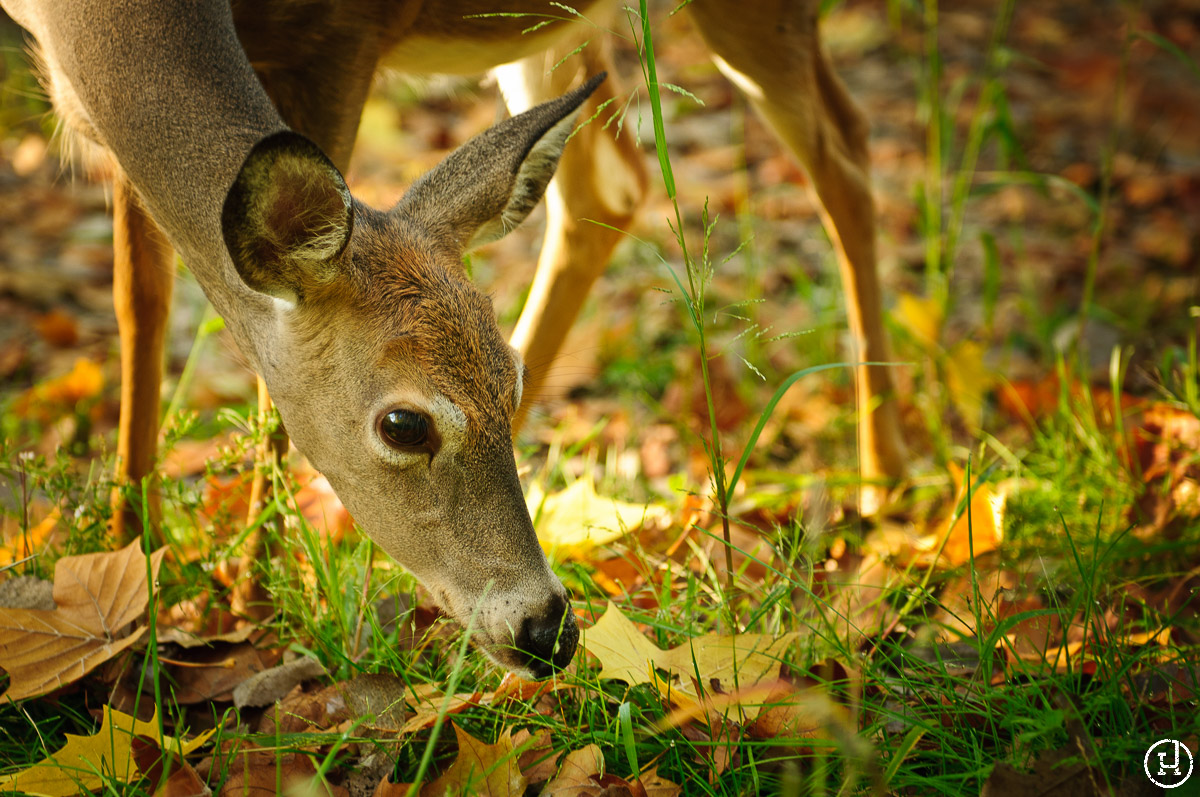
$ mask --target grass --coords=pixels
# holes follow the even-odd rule
[[[1025,428],[984,407],[990,426],[965,423],[948,387],[965,301],[954,289],[969,267],[981,265],[984,328],[965,332],[990,339],[1001,284],[1022,279],[1001,274],[999,247],[1018,232],[981,227],[973,208],[995,186],[1033,180],[1023,159],[1006,92],[1012,3],[998,11],[980,71],[945,93],[935,2],[914,11],[895,3],[897,17],[920,32],[927,151],[919,201],[925,290],[945,320],[932,344],[896,328],[899,354],[922,363],[912,376],[935,462],[969,462],[965,477],[973,489],[1010,487],[1001,548],[955,568],[929,568],[888,548],[885,576],[865,604],[891,620],[888,633],[851,634],[841,596],[858,586],[853,557],[878,549],[879,532],[853,518],[839,519],[797,493],[848,495],[854,485],[835,474],[797,474],[773,414],[789,380],[827,364],[836,319],[823,312],[816,335],[826,341],[807,361],[804,336],[745,346],[764,379],[748,371],[736,388],[755,402],[745,421],[732,432],[719,430],[709,353],[740,350],[739,339],[770,307],[726,308],[717,277],[737,267],[745,218],[723,222],[693,198],[677,195],[669,152],[672,95],[659,92],[653,28],[636,23],[660,172],[672,205],[674,244],[634,255],[641,263],[662,258],[676,269],[662,284],[690,326],[608,360],[597,389],[636,413],[659,400],[674,378],[672,351],[699,350],[706,411],[700,432],[680,421],[681,446],[705,455],[710,481],[680,472],[667,484],[634,484],[623,488],[677,508],[688,492],[706,502],[713,520],[701,527],[670,530],[668,540],[632,535],[613,548],[648,577],[616,601],[658,647],[668,648],[710,631],[801,635],[785,659],[793,677],[812,676],[824,719],[815,737],[786,730],[770,738],[671,723],[658,688],[604,679],[582,659],[549,715],[532,698],[455,713],[454,723],[486,742],[515,726],[549,730],[559,752],[598,744],[608,772],[629,778],[652,765],[691,794],[978,794],[1000,761],[1023,771],[1064,752],[1091,765],[1094,778],[1111,789],[1140,774],[1142,754],[1158,738],[1197,739],[1200,728],[1193,701],[1165,696],[1161,683],[1169,674],[1182,689],[1199,690],[1196,616],[1161,597],[1193,576],[1200,524],[1184,515],[1171,534],[1143,535],[1136,505],[1148,488],[1098,407],[1109,394],[1119,400],[1130,372],[1121,355],[1108,388],[1086,379],[1078,394],[1066,388],[1087,353],[1071,346],[1043,369],[1063,376],[1060,399]],[[428,617],[429,597],[366,540],[326,534],[297,505],[305,487],[287,470],[274,473],[275,497],[251,527],[213,510],[213,492],[205,478],[167,479],[161,541],[171,549],[152,611],[162,617],[181,601],[227,600],[222,569],[254,526],[270,538],[271,560],[263,569],[273,601],[273,647],[317,658],[333,683],[371,674],[395,674],[412,695],[432,685],[446,693],[495,690],[502,673],[468,649],[469,633]],[[254,732],[255,711],[217,702],[182,705],[170,658],[183,652],[151,646],[121,661],[138,678],[90,678],[55,698],[0,705],[0,774],[15,772],[43,758],[69,735],[95,732],[94,708],[113,702],[118,684],[132,683],[153,697],[168,729],[216,727],[215,747],[240,740],[282,757],[296,752],[342,783],[371,750],[390,761],[396,783],[430,776],[455,758],[443,710],[434,728],[398,738],[373,734],[359,722],[317,733]],[[104,549],[109,469],[85,431],[83,456],[29,457],[21,452],[46,429],[20,415],[12,399],[5,404],[0,470],[10,489],[2,510],[25,533],[50,506],[59,507],[71,531],[54,554]],[[200,419],[184,407],[186,375],[176,396],[167,447],[231,430],[244,431],[203,475],[230,477],[244,473],[262,431],[247,408]],[[603,418],[561,446],[521,451],[536,479],[557,486],[578,470],[606,473],[605,485],[622,490],[607,461]],[[1159,395],[1184,412],[1200,410],[1195,340],[1164,342],[1156,353]],[[1092,246],[1082,304],[1062,312],[1091,318],[1104,299],[1094,277],[1105,240],[1113,151],[1105,149],[1099,199],[1089,196]],[[908,524],[921,529],[948,506],[954,486],[927,462],[902,510]],[[578,607],[598,618],[609,598],[598,561],[555,562]],[[1052,352],[1054,328],[1031,295],[1025,311],[1035,352]],[[1081,641],[1094,644],[1054,665],[1032,654]],[[767,548],[739,550],[736,528],[754,523]],[[49,577],[51,557],[36,557],[12,572]],[[947,642],[948,617],[978,631]],[[955,104],[977,97],[962,134]],[[139,794],[149,786],[110,781],[113,793]],[[832,427],[847,430],[853,407],[842,407]],[[689,535],[673,559],[662,550],[686,531]],[[92,408],[75,404],[64,412],[85,420]],[[984,519],[968,516],[971,535],[983,534]],[[998,573],[1010,579],[1001,593],[989,586]],[[836,371],[810,379],[846,384]],[[732,241],[728,257],[716,252],[716,242]],[[217,766],[212,784],[232,773]],[[394,621],[380,610],[400,604]],[[808,296],[822,292],[804,277]],[[755,241],[754,260],[768,258]]]

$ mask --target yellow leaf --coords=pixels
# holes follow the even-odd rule
[[[949,351],[944,364],[947,386],[951,399],[967,424],[973,428],[978,428],[982,420],[982,411],[984,396],[995,384],[996,378],[985,365],[983,347],[971,341],[962,341]]]
[[[99,788],[104,782],[100,773],[110,780],[130,782],[141,776],[131,754],[133,736],[144,735],[157,740],[159,736],[158,711],[150,721],[142,721],[105,705],[100,731],[90,736],[68,735],[65,745],[42,761],[14,775],[0,776],[0,790],[55,797],[73,795]],[[186,756],[206,741],[214,733],[212,729],[189,741],[183,742],[173,737],[163,738],[163,749]]]
[[[562,491],[548,496],[537,483],[532,486],[527,497],[527,503],[543,548],[564,557],[582,558],[595,548],[617,540],[627,531],[640,527],[648,517],[656,517],[664,511],[658,507],[651,507],[620,501],[597,494],[590,479],[580,478]]]
[[[893,318],[919,342],[928,349],[934,349],[938,344],[942,320],[942,309],[934,299],[917,297],[911,294],[903,293],[899,297],[896,306],[892,311]]]
[[[1004,496],[994,494],[989,484],[973,481],[969,515],[966,506],[957,518],[951,517],[946,520],[938,537],[938,546],[944,537],[946,540],[940,560],[953,567],[965,564],[970,558],[997,549],[1001,541],[1004,504]],[[951,462],[949,469],[957,489],[955,507],[960,504],[966,493],[963,470]]]
[[[671,685],[671,699],[678,704],[701,699],[695,684],[705,693],[732,693],[761,681],[779,677],[782,654],[797,636],[793,633],[777,638],[759,634],[727,636],[708,634],[693,638],[667,651],[661,650],[648,639],[610,602],[604,616],[591,628],[584,631],[584,644],[587,650],[599,658],[602,666],[600,677],[623,680],[630,684],[654,683],[665,693],[662,680],[653,670],[662,669],[681,679],[680,683]],[[752,717],[757,713],[759,706],[744,706],[746,715]]]
[[[52,596],[57,606],[55,610],[0,608],[0,666],[9,673],[9,689],[0,700],[18,700],[40,695],[76,680],[136,642],[147,629],[144,625],[130,632],[130,626],[143,615],[150,597],[145,557],[140,548],[140,541],[136,540],[120,551],[61,558],[56,565]],[[156,578],[166,548],[151,554],[151,577]]]

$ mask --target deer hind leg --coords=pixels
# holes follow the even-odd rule
[[[113,534],[121,542],[140,534],[144,517],[155,523],[161,516],[161,497],[153,484],[148,488],[149,506],[140,507],[140,498],[133,497],[127,502],[125,486],[133,487],[136,496],[143,479],[152,475],[156,461],[165,339],[174,279],[174,253],[166,239],[145,210],[132,187],[122,175],[114,183],[114,300],[120,340],[121,392],[117,455],[118,488],[113,498]]]
[[[556,175],[547,191],[547,224],[544,242],[529,295],[510,342],[520,352],[528,368],[521,411],[514,426],[519,426],[532,401],[544,390],[554,360],[591,287],[607,265],[609,257],[640,206],[648,184],[642,155],[628,130],[618,136],[615,122],[605,127],[605,122],[623,107],[619,99],[577,132],[562,156]],[[494,70],[509,108],[514,114],[567,91],[583,79],[610,67],[607,46],[594,40],[577,55],[554,68],[570,49],[564,46]],[[590,119],[598,106],[622,94],[612,73],[582,109],[580,120]]]
[[[810,0],[774,0],[746,3],[725,0],[692,3],[688,8],[701,33],[712,50],[718,67],[742,90],[809,173],[827,231],[834,242],[846,299],[848,320],[856,350],[852,354],[856,362],[887,362],[890,354],[882,322],[881,298],[876,266],[875,210],[870,188],[867,143],[868,125],[833,69],[817,33],[817,3]],[[860,366],[855,376],[858,395],[860,466],[865,479],[883,482],[899,480],[905,473],[905,451],[889,368]],[[863,496],[864,509],[873,513],[883,494],[868,489]]]

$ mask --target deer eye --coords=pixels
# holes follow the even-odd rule
[[[397,409],[389,412],[382,416],[379,423],[379,434],[388,445],[398,449],[409,449],[423,446],[429,440],[430,425],[429,420],[425,415],[409,410]]]

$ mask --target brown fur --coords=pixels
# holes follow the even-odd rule
[[[533,534],[509,442],[523,357],[532,361],[523,391],[532,394],[620,234],[580,219],[602,219],[622,228],[631,221],[647,188],[644,167],[633,143],[588,130],[563,161],[563,184],[550,192],[547,238],[531,295],[514,337],[520,354],[504,344],[488,302],[466,280],[459,262],[464,248],[508,232],[542,195],[581,102],[596,91],[584,114],[621,93],[613,83],[550,99],[607,62],[603,41],[569,56],[593,27],[559,22],[524,36],[535,19],[473,15],[509,10],[562,17],[568,13],[542,0],[236,0],[232,8],[221,0],[0,0],[38,40],[47,85],[67,124],[111,152],[131,190],[117,192],[118,203],[134,203],[134,192],[196,276],[245,355],[265,381],[298,448],[324,473],[367,533],[423,580],[452,615],[465,622],[476,611],[482,645],[508,666],[532,669],[531,653],[563,663],[574,647],[574,621]],[[874,214],[867,175],[865,123],[834,74],[817,36],[815,0],[695,0],[686,8],[720,62],[811,173],[841,264],[857,360],[887,360],[875,267]],[[512,62],[498,73],[510,108],[529,111],[476,138],[411,189],[397,208],[385,213],[350,204],[339,169],[347,164],[363,103],[378,65],[415,71],[472,72]],[[886,368],[858,368],[863,475],[889,481],[903,473],[903,446]],[[392,408],[425,413],[436,427],[436,444],[416,452],[389,449],[377,434],[377,419]],[[264,142],[293,157],[302,178],[289,182],[288,197],[323,210],[315,215],[272,212],[269,187],[277,183]],[[155,382],[164,330],[154,328],[123,378]],[[133,404],[138,451],[154,452],[157,401],[145,390]],[[118,252],[125,273],[148,280],[145,239]],[[122,346],[141,313],[161,317],[163,309],[123,299]],[[600,26],[611,20],[615,2],[572,4]],[[152,235],[127,211],[125,237]],[[150,467],[142,461],[123,475],[138,480]],[[132,285],[129,296],[160,296],[164,293]]]

